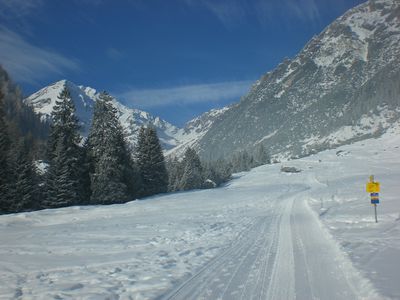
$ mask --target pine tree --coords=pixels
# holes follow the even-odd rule
[[[67,148],[63,141],[63,138],[60,138],[57,144],[53,155],[54,157],[50,162],[46,176],[46,198],[44,203],[44,207],[49,208],[55,208],[73,205],[78,203],[79,196],[78,191],[78,179],[74,177],[76,173],[72,166],[76,164],[76,158],[69,156]]]
[[[174,159],[170,160],[166,163],[166,166],[168,174],[168,180],[169,178],[168,185],[168,191],[171,192],[178,191],[179,189],[180,181],[183,174],[183,164],[175,157]]]
[[[81,137],[79,133],[80,126],[77,118],[75,114],[75,106],[68,90],[65,86],[58,97],[56,104],[53,109],[52,116],[52,123],[50,127],[50,131],[48,140],[48,144],[47,149],[49,162],[53,159],[56,148],[58,143],[60,139],[64,138],[67,148],[71,147],[70,151],[78,152],[77,148],[81,140]]]
[[[188,190],[202,188],[204,183],[203,170],[199,157],[193,149],[189,147],[185,152],[183,163],[183,173],[180,184],[180,190]]]
[[[99,160],[95,166],[95,171],[92,176],[92,196],[93,202],[100,204],[107,204],[122,203],[126,201],[128,196],[127,191],[127,187],[123,180],[123,172],[122,165],[118,161],[118,156],[114,154],[111,148],[109,152],[107,150],[104,153],[99,159]]]
[[[132,171],[132,161],[128,151],[126,143],[123,136],[123,131],[118,118],[117,112],[112,103],[112,97],[105,92],[100,94],[95,105],[93,119],[88,139],[88,159],[90,163],[91,195],[90,203],[95,204],[108,204],[125,202],[135,196],[131,194],[135,188],[132,178],[128,178]]]
[[[232,175],[232,169],[233,171],[232,163],[223,159],[219,159],[215,164],[215,167],[220,180],[217,183],[218,185],[231,179]]]
[[[168,188],[168,174],[166,168],[165,161],[161,146],[155,129],[151,127],[146,128],[142,127],[139,133],[137,151],[137,163],[139,168],[143,186],[143,196],[147,196],[167,192]]]
[[[89,148],[88,139],[85,139],[81,149],[80,161],[79,162],[81,172],[80,179],[81,177],[80,183],[81,181],[81,204],[83,205],[90,204],[90,200],[92,192],[91,191],[91,179],[90,181],[91,168],[92,164],[90,159]]]
[[[268,152],[265,148],[263,144],[258,144],[254,151],[254,167],[266,164],[270,164],[271,162],[270,156]]]
[[[250,170],[254,163],[254,160],[252,156],[248,154],[249,153],[245,150],[241,150],[243,151],[238,152],[233,155],[232,162],[233,171],[235,172],[248,171]]]
[[[78,120],[75,114],[75,107],[69,92],[65,86],[58,97],[52,113],[52,124],[50,130],[48,145],[49,170],[47,175],[46,184],[46,190],[47,196],[45,200],[45,207],[59,207],[78,204],[82,201],[81,171],[79,164],[81,157],[81,153],[79,144],[81,140],[79,133],[79,127]]]
[[[0,90],[0,213],[8,212],[9,208],[9,184],[10,172],[8,160],[8,153],[10,145],[10,141],[8,133],[8,129],[5,120],[4,101],[4,95]]]
[[[39,208],[38,200],[37,173],[34,165],[29,153],[29,141],[23,138],[22,137],[16,147],[16,150],[12,156],[11,163],[12,182],[10,185],[10,193],[13,200],[11,206],[12,211],[17,212],[36,209]]]
[[[201,164],[203,165],[203,174],[205,181],[204,188],[213,188],[219,185],[220,181],[219,175],[216,169],[214,164],[210,162],[209,162]]]

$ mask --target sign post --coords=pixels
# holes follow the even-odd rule
[[[377,204],[381,203],[379,201],[380,183],[374,181],[374,177],[372,174],[370,177],[370,181],[367,183],[366,188],[367,193],[370,193],[371,200],[371,204],[375,205],[374,206],[375,216],[375,222],[378,223],[377,212]]]

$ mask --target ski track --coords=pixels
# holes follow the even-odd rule
[[[169,299],[198,300],[215,299],[219,300],[228,299],[325,299],[384,299],[378,296],[368,281],[360,276],[352,268],[351,264],[334,242],[323,229],[316,216],[307,205],[305,198],[301,196],[303,192],[296,191],[286,198],[282,198],[275,202],[275,207],[269,211],[268,215],[256,218],[231,246],[171,292],[160,298],[164,300]],[[347,275],[348,270],[352,275]]]

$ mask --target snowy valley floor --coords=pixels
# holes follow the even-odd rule
[[[387,135],[380,139],[366,141],[282,164],[302,169],[301,174],[280,173],[281,164],[260,167],[239,175],[223,188],[165,195],[128,203],[124,205],[77,207],[0,216],[0,299],[260,299],[400,299],[400,168],[400,135]],[[381,184],[381,203],[378,208],[379,224],[375,223],[365,185],[371,173]]]

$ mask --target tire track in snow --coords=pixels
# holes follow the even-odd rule
[[[269,282],[266,299],[294,299],[295,297],[294,255],[293,250],[292,236],[290,218],[293,205],[293,198],[289,198],[286,202],[281,221],[279,224],[279,231],[277,252],[273,266],[271,279]]]
[[[160,299],[199,299],[201,294],[207,291],[206,287],[211,285],[213,280],[218,276],[225,266],[227,266],[231,263],[233,258],[242,256],[248,246],[249,243],[254,235],[249,233],[256,231],[265,221],[265,218],[258,218],[252,225],[239,235],[235,242],[219,255],[209,262],[195,274],[176,289]]]
[[[269,228],[270,232],[269,238],[265,238],[263,243],[252,267],[252,270],[247,277],[244,287],[241,294],[240,299],[244,300],[251,299],[265,299],[266,295],[266,291],[265,290],[267,277],[270,272],[271,266],[275,258],[276,249],[277,245],[276,240],[277,231],[276,229],[279,222],[281,218],[274,218]],[[257,269],[257,275],[252,277],[252,271]],[[251,281],[255,276],[256,281],[252,283]]]
[[[241,271],[239,280],[243,281],[243,273],[246,269],[246,265],[250,269],[249,274],[251,271],[251,267],[255,261],[254,256],[252,249],[257,248],[257,257],[261,251],[262,252],[264,244],[263,241],[265,242],[267,240],[264,238],[260,238],[259,236],[263,237],[267,230],[267,226],[272,225],[264,221],[264,226],[262,232],[257,234],[257,236],[251,248],[250,246],[244,256],[242,254],[242,258],[239,264],[238,263],[233,274],[230,278],[228,282],[225,286],[224,290],[218,299],[225,299],[225,297],[230,288],[233,290],[238,287],[234,286],[232,288],[232,284],[235,283],[234,279],[237,279],[239,270]],[[244,263],[250,260],[247,265]],[[261,245],[257,245],[261,242]],[[229,295],[227,295],[229,300]],[[250,276],[246,277],[249,278]]]
[[[279,234],[277,228],[278,230],[278,225],[281,220],[281,215],[280,218],[275,218],[276,222],[273,224],[272,231],[271,240],[267,249],[266,250],[265,255],[264,266],[259,270],[262,271],[262,275],[259,277],[260,281],[258,281],[256,287],[255,285],[255,290],[261,286],[261,291],[259,295],[258,299],[261,300],[266,298],[267,291],[266,287],[267,287],[266,281],[271,279],[271,272],[273,263],[275,259],[278,245],[277,243],[278,239],[277,235]],[[268,275],[269,273],[269,277],[267,277]]]

